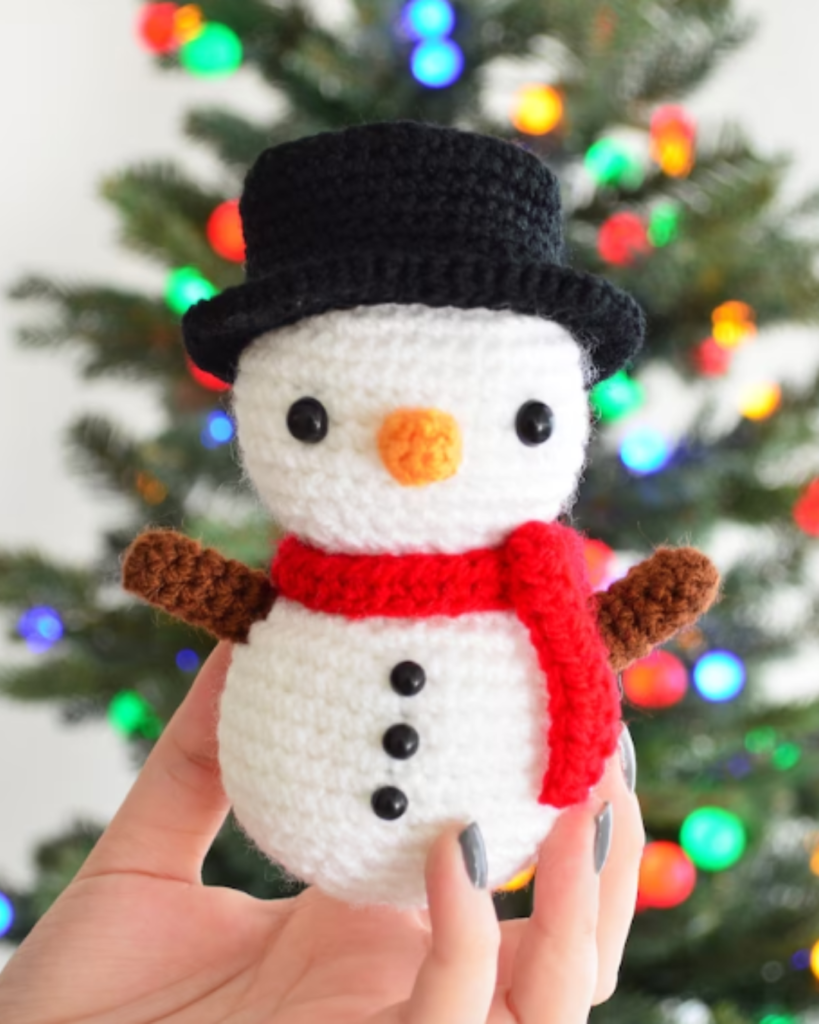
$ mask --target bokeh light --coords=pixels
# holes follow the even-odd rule
[[[177,666],[181,671],[188,672],[194,672],[199,668],[200,662],[199,655],[191,649],[182,649],[177,654],[175,660]]]
[[[744,664],[736,655],[727,651],[712,651],[700,658],[695,665],[693,671],[694,685],[702,697],[712,702],[724,702],[732,699],[740,693],[745,685],[746,673]]]
[[[162,726],[161,722],[148,701],[140,694],[132,689],[118,692],[112,699],[108,708],[108,719],[114,729],[126,736],[140,735],[146,738],[154,739],[158,737],[161,732]]]
[[[563,114],[563,101],[559,92],[551,86],[539,84],[531,84],[523,87],[516,93],[511,114],[511,120],[515,128],[522,133],[537,136],[546,134],[552,131],[560,124]]]
[[[682,661],[669,652],[659,649],[629,667],[623,673],[622,677],[624,693],[630,702],[640,707],[653,708],[662,708],[672,706],[684,698],[688,688],[688,672]]]
[[[214,251],[225,259],[234,262],[242,263],[245,258],[245,244],[238,200],[229,200],[222,203],[214,209],[209,218],[207,224],[206,231],[209,242]]]
[[[193,267],[184,267],[175,270],[170,273],[166,281],[165,298],[168,305],[174,312],[181,316],[193,305],[200,301],[211,298],[217,294],[217,289]]]
[[[596,184],[603,186],[621,186],[628,189],[640,188],[644,180],[644,171],[639,156],[627,145],[617,139],[605,138],[594,143],[586,153],[584,161],[586,169]]]
[[[609,378],[595,385],[590,394],[591,403],[600,419],[605,422],[614,422],[622,419],[641,408],[645,401],[645,389],[641,383],[632,379],[625,370],[620,370]]]
[[[680,840],[682,847],[697,867],[707,871],[718,872],[733,866],[742,856],[745,850],[747,841],[745,828],[739,817],[724,809],[715,807],[703,807],[688,815],[682,825],[680,833]]]
[[[712,335],[716,342],[726,348],[735,348],[756,334],[755,312],[747,303],[732,300],[719,305],[712,313]]]
[[[678,237],[680,228],[681,212],[679,204],[669,200],[658,204],[651,212],[648,229],[648,238],[652,246],[659,248],[666,246]]]
[[[745,418],[755,421],[760,421],[768,418],[780,408],[782,401],[782,389],[778,383],[755,383],[747,385],[741,392],[739,408],[741,413]]]
[[[456,43],[447,39],[435,39],[420,43],[413,51],[411,58],[411,71],[414,78],[421,84],[429,88],[444,88],[454,83],[461,76],[464,66],[463,53]]]
[[[224,411],[215,411],[208,415],[205,426],[201,435],[201,441],[206,448],[215,448],[228,443],[232,440],[235,434],[235,426],[231,418]]]
[[[176,3],[163,2],[146,4],[140,9],[137,21],[137,33],[140,40],[147,49],[156,54],[165,54],[174,52],[179,44],[175,20],[177,13],[177,7]]]
[[[0,891],[0,938],[8,934],[14,924],[15,916],[14,908],[12,903],[8,896],[4,893]]]
[[[243,49],[241,41],[234,31],[227,26],[216,22],[210,22],[205,25],[200,33],[182,46],[180,50],[180,60],[185,69],[195,76],[210,79],[224,78],[234,73],[241,65],[243,58]]]
[[[787,742],[779,745],[774,751],[771,757],[771,762],[776,769],[782,771],[788,771],[797,765],[800,761],[802,757],[802,750],[799,745],[791,742]]]
[[[50,606],[35,606],[25,611],[18,621],[17,628],[19,634],[25,641],[29,649],[35,653],[42,653],[54,646],[64,636],[64,625],[58,612]]]
[[[402,14],[402,23],[407,34],[412,38],[419,40],[439,39],[450,34],[454,28],[456,19],[453,7],[447,0],[413,0],[404,7]]]
[[[613,265],[626,266],[633,264],[637,259],[648,254],[651,248],[646,227],[642,220],[637,214],[629,212],[620,212],[609,217],[599,228],[597,242],[598,251],[602,259]]]
[[[695,866],[681,847],[670,841],[657,841],[646,844],[639,871],[638,908],[649,908],[668,909],[676,906],[687,900],[695,888],[697,878]]]
[[[632,472],[638,475],[648,475],[663,469],[669,462],[672,454],[670,444],[662,432],[651,426],[641,426],[628,432],[622,440],[620,447],[620,457],[623,464]]]

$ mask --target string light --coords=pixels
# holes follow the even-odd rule
[[[186,363],[190,374],[196,382],[206,389],[216,392],[222,392],[230,390],[230,385],[209,372],[203,370],[195,365],[190,358],[186,354]]]
[[[712,334],[715,341],[720,345],[726,348],[735,348],[756,334],[755,312],[748,304],[732,300],[721,305],[712,312]]]
[[[630,189],[640,188],[644,180],[644,172],[639,158],[633,150],[620,141],[605,137],[593,144],[587,152],[584,161],[585,168],[597,185],[620,186]]]
[[[745,686],[746,676],[744,664],[737,656],[727,651],[712,651],[700,658],[695,665],[693,671],[694,685],[702,697],[711,702],[724,702],[735,698]]]
[[[651,156],[666,174],[673,177],[683,177],[688,175],[694,166],[696,129],[695,122],[682,107],[669,105],[658,108],[652,116],[650,128],[651,148]]]
[[[641,383],[632,379],[625,370],[620,370],[609,378],[595,385],[590,394],[591,403],[598,417],[604,422],[614,422],[624,418],[641,408],[645,402],[645,388]]]
[[[209,414],[201,435],[201,441],[206,448],[212,449],[228,443],[232,440],[235,434],[235,426],[230,417],[224,411],[216,411]]]
[[[666,246],[678,237],[680,228],[681,212],[679,204],[672,201],[666,201],[657,205],[651,212],[648,227],[648,239],[652,246],[659,248]]]
[[[597,590],[606,586],[610,580],[615,558],[614,551],[605,543],[597,539],[584,538],[583,550],[588,578],[593,589]]]
[[[663,469],[671,459],[671,448],[665,436],[655,428],[646,425],[632,429],[623,439],[620,446],[620,457],[623,464],[632,472],[638,475],[649,475]]]
[[[780,385],[773,383],[757,383],[748,385],[744,388],[740,397],[740,412],[745,418],[755,421],[761,421],[770,417],[780,408],[782,400],[782,391]]]
[[[234,73],[241,65],[243,58],[243,49],[241,41],[236,33],[227,26],[216,22],[210,22],[203,27],[200,33],[183,45],[180,50],[180,62],[192,74],[198,77],[210,79],[224,78]]]
[[[140,10],[137,23],[137,33],[140,40],[147,49],[156,54],[165,54],[174,52],[178,48],[179,42],[177,35],[175,19],[177,14],[177,4],[164,2],[147,4]]]
[[[455,13],[451,4],[445,0],[413,0],[404,7],[402,14],[402,23],[407,34],[412,38],[422,40],[441,38],[450,34],[455,26]]]
[[[669,652],[658,649],[645,658],[632,665],[624,671],[622,678],[624,693],[631,703],[641,707],[652,708],[665,708],[680,702],[684,698],[688,688],[688,672],[683,662]]]
[[[108,717],[111,724],[117,731],[127,736],[140,735],[149,739],[155,739],[160,735],[162,728],[162,723],[147,700],[138,692],[131,690],[126,690],[120,692],[113,697],[108,708]]]
[[[703,807],[689,814],[683,822],[680,833],[680,840],[682,847],[697,867],[712,872],[722,871],[734,865],[743,855],[747,841],[745,828],[739,817],[726,810],[715,807]]]
[[[651,250],[646,227],[639,215],[629,212],[621,212],[611,216],[601,226],[598,233],[597,248],[602,259],[614,265],[625,266],[633,264],[638,258],[647,254]]]
[[[819,480],[814,480],[809,484],[796,503],[793,510],[793,517],[798,527],[810,537],[819,537]]]
[[[429,88],[444,88],[450,86],[461,76],[464,66],[464,58],[460,47],[450,39],[432,39],[420,43],[412,52],[410,65],[413,77],[421,84]]]
[[[43,653],[56,644],[64,636],[64,626],[59,614],[54,608],[47,606],[35,606],[25,611],[18,621],[17,626],[18,633],[24,640],[31,651],[38,654]]]
[[[673,842],[663,841],[649,842],[645,848],[640,867],[638,889],[638,908],[648,908],[668,909],[677,906],[687,900],[695,888],[697,879],[695,866],[682,848]]]
[[[516,94],[511,115],[511,122],[517,130],[525,134],[540,136],[552,131],[561,123],[564,107],[562,98],[559,92],[551,86],[539,84],[530,84],[521,88]]]
[[[694,349],[692,356],[695,366],[704,377],[722,377],[729,371],[732,360],[732,350],[719,344],[712,336],[702,342]]]
[[[166,282],[165,295],[166,302],[173,312],[181,316],[193,305],[202,300],[208,299],[217,294],[217,289],[193,267],[183,267],[171,272]]]
[[[0,937],[7,935],[10,931],[14,923],[15,917],[14,907],[9,897],[4,893],[0,891]]]
[[[211,246],[217,254],[230,261],[241,263],[245,260],[245,242],[238,200],[228,200],[215,208],[208,219],[206,231],[209,242]]]
[[[181,671],[188,672],[194,672],[199,668],[200,662],[199,655],[194,651],[190,649],[182,649],[177,654],[175,660],[176,665]]]

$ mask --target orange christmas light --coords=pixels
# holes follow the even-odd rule
[[[681,107],[668,105],[658,108],[652,117],[650,129],[651,143],[651,156],[670,177],[686,177],[694,167],[695,157],[696,126],[689,114]]]
[[[749,385],[744,389],[740,398],[740,412],[745,418],[756,421],[767,419],[777,411],[781,405],[782,399],[782,393],[780,385],[773,383],[759,383]]]
[[[684,699],[688,686],[688,673],[684,664],[669,652],[657,649],[645,658],[635,663],[624,671],[622,678],[624,692],[629,701],[637,706],[651,708],[662,708],[671,706]]]
[[[520,132],[531,135],[544,135],[555,129],[561,122],[564,109],[563,100],[559,92],[552,87],[540,84],[531,84],[523,87],[516,94],[511,116],[511,120],[515,128]]]
[[[712,334],[715,341],[724,348],[734,348],[756,335],[756,315],[753,309],[746,303],[733,300],[722,304],[713,311],[712,316],[713,329]]]
[[[162,503],[166,498],[168,494],[167,487],[150,474],[141,471],[137,473],[136,480],[136,486],[137,490],[145,502],[150,505],[157,505]]]
[[[186,4],[176,10],[174,17],[174,32],[179,45],[189,42],[196,38],[202,33],[205,23],[204,17],[201,8],[195,4]]]
[[[667,909],[678,905],[688,899],[696,886],[697,874],[694,864],[680,846],[675,843],[665,841],[649,842],[644,851],[639,873],[638,894],[638,909],[651,908]]]
[[[207,236],[211,246],[217,254],[228,260],[235,262],[243,262],[245,258],[245,244],[238,200],[228,200],[214,209],[207,223]]]

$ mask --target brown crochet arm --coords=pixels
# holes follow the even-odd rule
[[[715,601],[719,587],[719,575],[715,567],[705,555],[693,548],[666,549],[661,548],[645,561],[633,567],[623,579],[617,581],[605,592],[596,595],[599,628],[610,652],[610,663],[615,672],[620,672],[633,662],[647,656],[654,647],[666,641],[682,629],[693,624]]]
[[[211,548],[204,548],[197,542],[172,530],[150,530],[140,535],[126,551],[123,562],[123,585],[126,590],[189,624],[203,628],[218,638],[238,642],[246,642],[250,627],[256,621],[266,617],[275,600],[275,591],[266,573],[250,569],[238,561],[226,558]]]

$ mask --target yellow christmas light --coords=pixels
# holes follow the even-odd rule
[[[766,419],[773,415],[781,405],[782,397],[781,387],[775,383],[760,383],[747,386],[742,393],[740,401],[740,412],[746,418],[757,421]]]
[[[816,942],[812,948],[810,962],[811,970],[815,977],[819,980],[819,942]]]
[[[755,314],[753,309],[747,304],[739,301],[729,301],[716,308],[712,314],[712,321],[713,325],[712,336],[718,344],[725,348],[735,348],[745,340],[756,334]]]
[[[563,117],[563,100],[558,91],[552,87],[540,84],[530,84],[522,88],[517,92],[511,116],[512,123],[517,130],[523,133],[533,135],[544,135],[556,128]]]
[[[810,862],[810,869],[813,874],[819,876],[819,845],[814,850],[811,857]]]
[[[531,880],[535,876],[536,864],[532,864],[529,868],[523,870],[513,877],[510,881],[499,887],[498,891],[507,892],[515,891],[524,888]]]
[[[195,39],[202,33],[204,26],[204,18],[201,8],[195,4],[188,4],[179,8],[174,15],[174,30],[176,38],[181,45]]]
[[[680,134],[669,136],[658,143],[654,150],[654,157],[664,173],[672,177],[686,177],[694,167],[694,147],[687,136]]]

